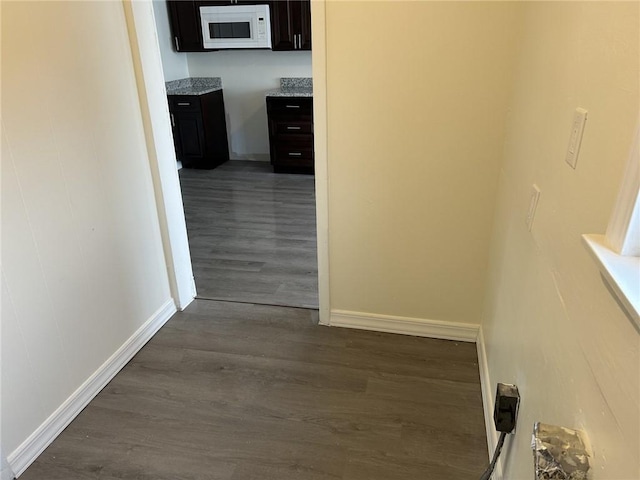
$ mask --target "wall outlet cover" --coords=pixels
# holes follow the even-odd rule
[[[572,168],[576,168],[580,148],[587,117],[587,110],[580,108],[576,108],[573,119],[569,144],[565,160]]]
[[[531,231],[537,207],[538,202],[540,195],[540,191],[539,187],[533,183],[530,195],[530,200],[529,207],[526,218],[526,224],[529,231]]]

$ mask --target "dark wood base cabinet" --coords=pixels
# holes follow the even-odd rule
[[[309,97],[266,97],[268,119],[271,163],[276,173],[301,173],[314,174],[313,123],[313,99]]]
[[[169,95],[168,99],[177,158],[185,168],[194,168],[211,169],[229,160],[229,153],[223,96],[223,92],[221,90],[201,95]]]

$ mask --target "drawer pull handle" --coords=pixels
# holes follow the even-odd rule
[[[302,153],[300,152],[289,152],[288,156],[302,156]]]
[[[297,126],[287,126],[287,130],[301,130],[301,127]]]
[[[188,102],[178,102],[177,106],[189,106],[192,105]]]
[[[300,107],[300,105],[286,105],[286,108],[292,108],[299,109]]]

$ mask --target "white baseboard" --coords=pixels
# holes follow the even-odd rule
[[[470,342],[475,342],[478,335],[479,325],[444,321],[385,315],[337,310],[331,310],[329,326],[334,326],[377,331],[434,338]]]
[[[270,154],[232,154],[230,160],[244,160],[249,161],[266,162],[270,162]]]
[[[480,326],[476,342],[480,377],[483,407],[489,459],[491,459],[497,444],[499,436],[494,427],[493,415],[494,397],[493,393],[495,388],[490,379],[485,342],[482,327]],[[491,480],[502,480],[503,476],[501,460],[497,461]]]
[[[170,299],[161,307],[105,362],[50,416],[14,451],[8,457],[9,464],[17,476],[21,475],[28,467],[53,441],[86,406],[132,358],[154,335],[169,319],[177,311],[174,302]]]
[[[195,282],[193,278],[192,280],[192,294],[188,297],[184,299],[178,299],[177,303],[177,310],[181,312],[185,310],[195,299],[197,294],[196,289]]]

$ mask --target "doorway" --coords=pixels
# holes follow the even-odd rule
[[[184,309],[195,295],[193,284],[192,268],[183,210],[182,202],[173,152],[168,152],[165,138],[171,135],[171,131],[163,85],[164,79],[157,41],[157,35],[151,0],[143,2],[125,2],[125,11],[130,27],[134,61],[138,77],[141,104],[145,126],[162,232],[173,297],[180,309]],[[328,229],[326,119],[326,57],[324,37],[325,2],[315,2],[312,6],[312,29],[314,37],[314,48],[312,70],[314,79],[315,173],[314,183],[315,193],[316,232],[318,271],[318,305],[320,312],[320,323],[329,325]]]

